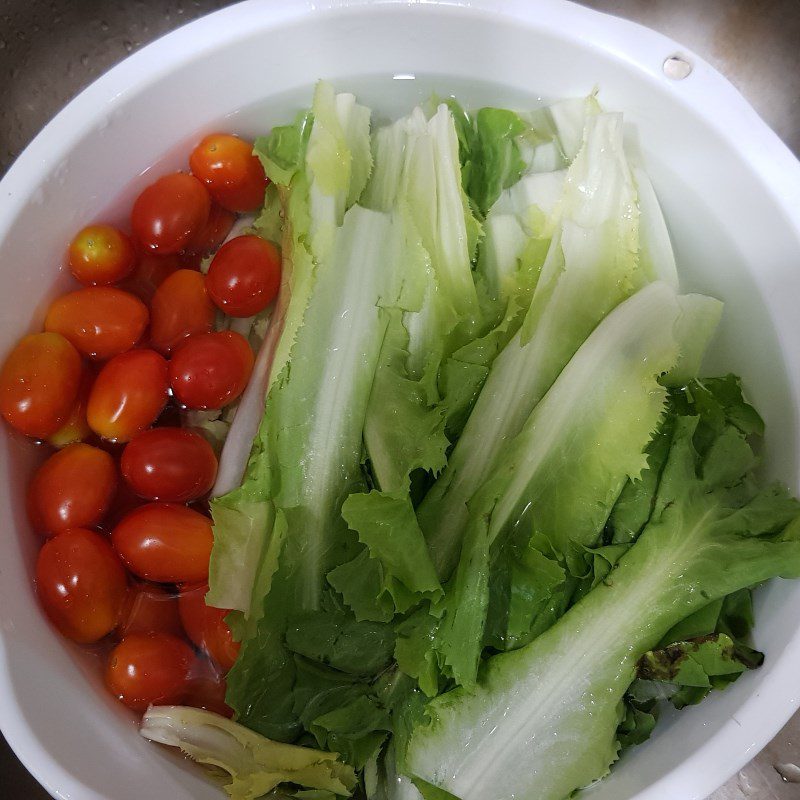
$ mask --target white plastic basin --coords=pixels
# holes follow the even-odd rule
[[[491,104],[530,107],[545,99],[585,94],[598,85],[602,104],[627,115],[632,146],[638,148],[663,204],[674,241],[685,290],[703,290],[727,301],[724,319],[708,368],[737,371],[768,424],[765,471],[798,489],[798,414],[800,399],[800,165],[729,83],[694,55],[653,31],[558,0],[475,0],[465,3],[288,2],[284,0],[250,0],[188,25],[130,57],[90,87],[53,120],[20,157],[0,185],[0,355],[41,318],[36,316],[56,288],[66,241],[107,207],[127,203],[148,178],[139,175],[156,162],[178,168],[199,134],[220,128],[256,136],[309,102],[312,85],[320,76],[356,93],[381,115],[397,115],[432,92],[457,95],[467,105]],[[206,799],[220,795],[193,767],[139,738],[134,719],[101,689],[98,666],[58,637],[38,610],[30,577],[38,544],[25,519],[22,489],[34,457],[25,443],[1,436],[0,499],[4,522],[0,542],[0,727],[20,758],[53,795],[71,800]],[[767,653],[766,665],[700,705],[663,719],[651,741],[629,754],[591,795],[597,800],[701,800],[751,758],[787,720],[800,701],[800,584],[777,581],[758,594],[756,644]],[[690,76],[679,82],[664,76],[662,62],[677,51],[694,66]]]

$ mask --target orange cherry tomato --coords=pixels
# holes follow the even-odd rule
[[[20,340],[7,357],[0,373],[0,412],[7,422],[22,433],[35,437],[46,437],[54,434],[69,417],[77,397],[82,375],[82,363],[79,353],[67,339],[56,333],[40,333],[27,336]]]
[[[88,285],[107,285],[121,281],[131,273],[136,263],[136,254],[132,243],[128,237],[112,225],[96,224],[83,228],[72,241],[69,248],[69,266],[74,277],[81,283]]]
[[[104,286],[84,288],[61,296],[52,303],[47,314],[44,327],[46,331],[59,333],[69,340],[83,355],[95,360],[106,360],[130,349],[138,342],[145,330],[149,317],[146,306],[134,295],[120,289]]]
[[[117,487],[117,470],[113,459],[107,452],[83,443],[76,443],[68,446],[49,457],[35,473],[28,489],[28,508],[32,523],[37,530],[51,534],[68,528],[91,527],[99,524],[112,503]]]
[[[207,224],[186,248],[193,253],[205,254],[213,252],[219,248],[229,234],[236,220],[236,214],[224,208],[216,203],[212,203]]]
[[[110,653],[105,675],[106,686],[112,694],[128,707],[138,712],[145,712],[150,705],[170,705],[180,703],[188,691],[190,675],[195,657],[190,646],[177,637],[163,633],[130,633]]]
[[[89,396],[87,418],[89,425],[94,432],[106,439],[119,442],[126,442],[151,425],[165,406],[168,395],[168,364],[161,355],[150,349],[136,349],[118,355],[105,364],[95,380]]]
[[[80,643],[96,642],[114,630],[127,593],[127,577],[121,562],[105,537],[95,532],[80,527],[61,532],[44,544],[39,554],[36,567],[36,585],[41,604],[51,621],[64,636]]]
[[[120,464],[122,475],[134,491],[140,496],[147,499],[181,503],[191,502],[208,493],[213,486],[217,470],[217,459],[212,447],[202,435],[194,431],[178,427],[158,427],[140,433],[129,442],[123,452]]]
[[[130,571],[139,577],[151,581],[165,583],[201,582],[207,579],[213,536],[210,519],[194,510],[176,504],[160,503],[150,503],[133,510],[122,519],[114,529],[111,536],[114,547]]]
[[[181,268],[165,279],[154,295],[151,306],[151,323],[150,340],[154,349],[167,354],[187,336],[198,333],[205,333],[212,330],[216,312],[206,289],[206,277],[199,272]]]
[[[48,443],[57,448],[62,448],[70,444],[85,440],[91,433],[86,417],[88,398],[94,378],[92,371],[84,366],[78,394],[68,417],[57,431],[47,438]]]
[[[259,159],[253,155],[253,144],[232,135],[216,133],[205,137],[193,150],[189,160],[192,173],[204,182],[215,201],[225,208],[237,212],[254,211],[263,204],[265,190],[268,182]]]
[[[180,637],[183,632],[176,596],[157,584],[135,583],[130,588],[121,612],[118,634],[122,639],[132,633],[166,633]]]
[[[250,317],[262,311],[276,298],[280,286],[281,270],[281,258],[279,249],[271,242],[254,235],[244,235],[232,239],[223,245],[213,258],[207,276],[207,290],[214,304],[227,314],[234,317]]]
[[[224,331],[191,336],[175,350],[170,365],[170,384],[177,400],[188,408],[203,409],[219,409],[232,402],[241,395],[247,384],[254,364],[254,357],[248,342],[239,333]]]
[[[205,596],[209,589],[208,583],[194,585],[181,585],[178,602],[181,620],[185,631],[191,641],[199,648],[205,651],[226,674],[234,664],[240,649],[240,643],[234,641],[230,628],[224,620],[229,611],[206,605]]]
[[[194,176],[179,172],[163,176],[144,189],[134,203],[131,218],[133,233],[144,248],[162,254],[177,253],[186,248],[206,226],[210,212],[211,198],[204,185]]]

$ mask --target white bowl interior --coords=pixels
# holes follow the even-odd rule
[[[433,92],[457,95],[465,105],[537,106],[543,99],[587,94],[597,85],[605,108],[625,111],[632,140],[652,178],[672,232],[684,289],[711,292],[726,302],[724,320],[708,364],[708,372],[736,371],[767,422],[765,473],[797,487],[798,348],[800,320],[791,300],[800,296],[798,228],[754,164],[756,153],[746,152],[714,121],[715,105],[741,101],[701,63],[683,84],[668,81],[659,70],[673,45],[657,35],[561,3],[502,3],[502,8],[529,21],[487,10],[425,5],[381,5],[312,13],[273,2],[250,2],[202,20],[134,56],[82,96],[46,130],[5,179],[0,224],[0,353],[5,353],[22,332],[40,323],[43,305],[65,282],[61,266],[66,242],[78,228],[105,212],[127,208],[150,168],[183,167],[191,143],[203,132],[227,128],[252,137],[290,119],[297,109],[308,104],[313,83],[321,76],[356,94],[382,117],[398,115]],[[40,614],[30,582],[38,544],[24,517],[23,486],[37,455],[24,441],[0,436],[0,503],[7,511],[4,535],[0,539],[0,724],[27,765],[53,792],[72,799],[164,797],[201,800],[219,795],[194,769],[138,738],[134,720],[102,690],[97,664],[59,639]],[[800,613],[800,584],[776,582],[758,593],[757,645],[768,654],[765,666],[699,706],[665,718],[651,741],[630,754],[592,794],[598,800],[703,798],[768,740],[797,704],[797,690],[787,679],[800,663],[795,623]],[[726,90],[699,109],[695,97],[702,80]],[[758,124],[742,111],[743,126]],[[767,135],[765,147],[778,147]]]

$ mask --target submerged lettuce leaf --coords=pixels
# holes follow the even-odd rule
[[[488,659],[476,690],[455,689],[433,700],[428,706],[431,722],[414,730],[406,763],[409,773],[467,800],[491,795],[501,800],[514,797],[560,800],[604,775],[617,756],[620,701],[635,675],[637,663],[677,622],[712,601],[775,576],[800,576],[800,542],[795,536],[800,505],[777,486],[757,493],[744,472],[734,484],[720,469],[708,474],[709,459],[725,460],[725,449],[710,445],[704,465],[693,445],[698,417],[680,417],[676,422],[653,517],[637,540],[604,580],[529,646]],[[720,669],[716,653],[705,663],[714,671]]]
[[[144,715],[140,728],[141,735],[152,741],[178,748],[192,759],[213,769],[215,773],[229,776],[224,789],[233,800],[257,800],[283,783],[349,796],[357,783],[353,768],[340,761],[337,754],[272,741],[228,719],[204,710],[177,706],[152,706]]]

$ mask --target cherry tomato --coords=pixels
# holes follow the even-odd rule
[[[100,286],[84,288],[61,296],[52,303],[47,313],[44,326],[46,331],[59,333],[69,340],[82,354],[96,360],[105,360],[131,349],[141,337],[148,323],[149,316],[146,306],[134,295],[116,288]]]
[[[61,448],[73,443],[86,439],[91,433],[86,417],[88,398],[94,378],[93,372],[84,366],[78,394],[68,417],[57,431],[47,438],[48,443],[57,448]]]
[[[76,443],[68,446],[49,457],[35,473],[28,488],[28,508],[32,523],[37,530],[52,534],[68,528],[91,527],[99,523],[110,506],[117,488],[117,470],[113,459],[107,452],[83,443]]]
[[[70,415],[79,390],[82,374],[82,365],[80,355],[67,339],[56,333],[40,333],[27,336],[20,340],[7,357],[0,373],[0,412],[7,422],[26,435],[36,437],[46,437],[56,432]]]
[[[155,351],[147,349],[135,349],[116,356],[106,363],[98,375],[90,392],[87,411],[87,420],[92,430],[103,438],[113,441],[126,442],[153,423],[166,404],[168,387],[168,363]]]
[[[81,643],[94,643],[115,629],[127,592],[126,573],[118,557],[104,536],[79,527],[61,532],[44,544],[39,554],[36,567],[36,586],[41,603],[50,620],[65,637]]]
[[[179,613],[177,597],[157,584],[135,583],[130,588],[121,612],[118,634],[122,639],[132,633],[165,633],[180,637],[183,631]]]
[[[265,190],[268,182],[259,159],[253,155],[253,144],[232,135],[216,133],[205,137],[192,152],[189,160],[192,173],[206,184],[215,201],[225,208],[238,212],[254,211],[263,204]]]
[[[112,532],[112,543],[127,567],[137,576],[146,580],[165,583],[199,582],[207,579],[210,555],[213,542],[211,520],[194,510],[179,505],[164,503],[150,503],[133,510],[121,520]]]
[[[83,228],[72,241],[69,248],[69,265],[74,278],[85,285],[106,285],[115,283],[124,279],[132,272],[136,263],[136,252],[129,238],[115,227],[104,224],[96,224]]]
[[[132,439],[123,452],[120,465],[123,477],[138,495],[147,499],[181,503],[191,502],[208,493],[213,486],[217,470],[217,459],[211,446],[202,435],[196,432],[178,427],[158,427],[141,433]]]
[[[174,254],[170,255],[158,255],[153,253],[145,252],[140,255],[138,263],[131,276],[120,285],[121,288],[135,295],[144,302],[149,304],[157,288],[173,273],[184,265],[185,259],[183,255]]]
[[[236,214],[224,208],[216,203],[212,203],[208,219],[205,226],[186,248],[192,252],[203,254],[211,253],[219,248],[229,234],[236,220]]]
[[[206,605],[205,596],[209,589],[208,583],[196,585],[181,585],[178,601],[181,621],[188,637],[198,648],[205,651],[226,674],[234,664],[240,649],[240,643],[234,640],[230,629],[224,620],[229,611]]]
[[[133,231],[140,243],[147,249],[163,254],[177,253],[186,248],[207,224],[210,210],[211,199],[204,185],[194,176],[178,172],[161,177],[143,190],[134,203],[131,220]]]
[[[207,710],[227,718],[233,718],[234,711],[225,703],[227,688],[225,677],[218,673],[217,669],[207,660],[201,658],[196,661],[193,675],[190,680],[188,692],[182,701],[184,705]]]
[[[244,235],[232,239],[223,245],[212,260],[207,278],[207,287],[209,295],[218,308],[233,317],[248,317],[259,313],[276,297],[280,286],[281,268],[280,252],[273,243],[253,235]]]
[[[130,633],[110,653],[105,675],[105,682],[110,692],[124,704],[135,711],[144,712],[150,705],[179,704],[188,691],[190,674],[195,656],[189,645],[177,637],[163,633]]]
[[[186,407],[198,409],[218,409],[234,401],[244,390],[251,374],[254,361],[252,350],[244,337],[234,332],[226,331],[191,336],[175,350],[170,365],[170,381],[175,397]]]
[[[152,346],[160,352],[167,354],[183,339],[192,334],[210,332],[213,326],[216,312],[206,290],[206,277],[200,273],[192,270],[180,269],[165,279],[154,295],[151,306],[151,314],[152,318],[150,336]]]

